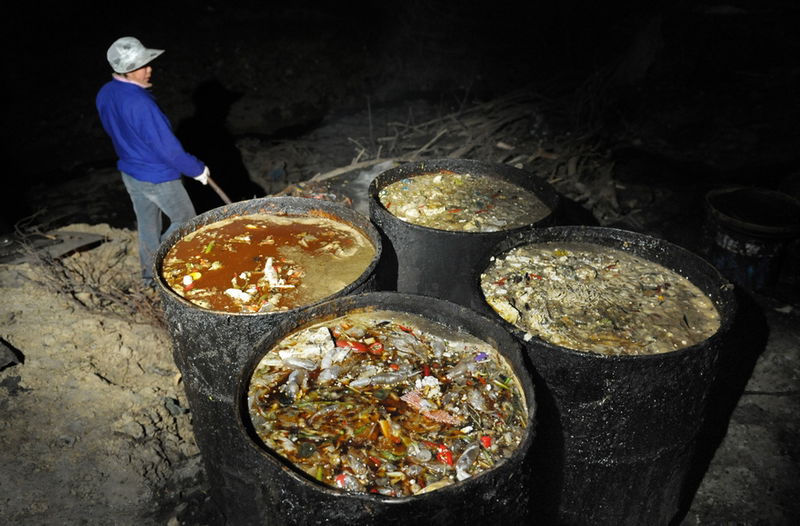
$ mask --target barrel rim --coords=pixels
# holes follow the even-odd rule
[[[195,308],[211,315],[242,317],[267,317],[297,312],[358,288],[366,282],[374,272],[381,258],[383,250],[380,234],[374,224],[364,214],[336,202],[311,198],[288,196],[269,196],[233,203],[210,210],[196,216],[185,223],[169,236],[162,241],[154,257],[153,270],[154,281],[164,294],[168,294],[173,300],[187,308]],[[183,237],[209,224],[229,218],[258,213],[303,217],[302,212],[287,212],[263,208],[269,206],[275,206],[285,203],[293,209],[310,211],[319,210],[325,212],[326,217],[332,215],[335,219],[347,224],[362,233],[372,243],[375,253],[371,262],[357,278],[343,288],[313,302],[285,310],[265,312],[235,312],[204,308],[182,297],[166,283],[161,272],[164,258],[171,247]],[[242,208],[241,212],[227,213]],[[324,208],[334,209],[332,213]],[[361,221],[361,226],[355,223]]]
[[[502,240],[489,250],[476,268],[472,278],[482,310],[496,320],[523,343],[528,348],[534,343],[538,347],[584,360],[604,360],[611,363],[637,361],[676,359],[690,353],[696,353],[716,344],[733,329],[733,323],[738,311],[738,303],[734,292],[735,286],[710,263],[700,256],[675,243],[643,233],[612,227],[573,225],[562,225],[540,228],[531,228]],[[702,290],[714,303],[720,315],[720,327],[714,334],[703,340],[692,345],[664,353],[624,355],[608,355],[556,345],[534,335],[525,340],[527,332],[502,318],[486,301],[480,282],[480,277],[498,253],[498,248],[502,248],[501,255],[521,245],[536,243],[530,241],[530,237],[541,236],[540,242],[552,241],[548,236],[560,232],[576,231],[586,233],[607,234],[600,239],[619,241],[625,243],[635,240],[642,246],[646,243],[663,248],[673,253],[682,255],[696,262],[718,285],[717,291]],[[673,265],[660,261],[654,261],[687,278],[686,273]],[[653,261],[650,257],[634,252],[630,252],[635,255]],[[570,239],[577,242],[592,242],[586,239]]]
[[[338,297],[305,309],[302,314],[304,319],[285,317],[277,322],[272,331],[263,338],[256,347],[262,350],[253,355],[242,371],[236,389],[235,405],[236,419],[240,437],[247,443],[248,449],[269,462],[279,466],[297,482],[319,491],[329,497],[352,499],[381,504],[398,505],[423,499],[428,500],[437,498],[445,492],[455,492],[464,487],[478,484],[486,476],[513,469],[514,462],[522,464],[531,453],[536,432],[536,413],[538,407],[535,396],[535,386],[531,371],[527,368],[522,345],[497,322],[463,306],[446,300],[426,296],[389,291],[361,293]],[[247,405],[247,396],[250,380],[257,364],[274,343],[294,332],[324,320],[342,316],[349,312],[363,312],[371,310],[399,310],[392,307],[414,302],[422,306],[419,310],[441,311],[445,308],[458,312],[458,323],[448,327],[465,330],[462,325],[465,321],[492,330],[498,339],[506,342],[493,344],[505,358],[520,380],[528,411],[525,435],[510,457],[504,459],[492,468],[479,474],[428,493],[399,497],[393,497],[369,493],[353,493],[321,483],[272,450],[256,435],[251,422]],[[506,355],[515,351],[518,357],[512,359]],[[409,310],[405,312],[422,316],[417,310]],[[345,306],[344,311],[336,312],[338,306]],[[383,305],[387,300],[391,305]]]
[[[496,236],[518,231],[552,222],[561,205],[561,197],[551,185],[530,172],[506,164],[472,159],[456,159],[440,158],[403,163],[384,171],[372,179],[368,188],[369,208],[372,213],[378,212],[388,218],[392,218],[413,230],[445,236]],[[380,190],[392,183],[405,178],[426,174],[437,169],[453,169],[451,168],[470,169],[479,169],[487,173],[479,173],[479,175],[497,176],[501,179],[511,182],[535,193],[549,209],[549,213],[536,222],[509,229],[484,232],[447,230],[434,228],[416,224],[404,220],[391,213],[380,200],[379,195]],[[530,183],[530,185],[523,185],[518,181],[509,180],[512,175]]]
[[[753,236],[761,236],[771,238],[789,238],[800,235],[800,201],[791,195],[777,190],[750,186],[729,186],[708,191],[704,197],[705,203],[709,213],[721,226],[725,226],[740,233]],[[720,197],[744,192],[754,193],[775,199],[777,203],[787,205],[797,210],[798,214],[794,222],[783,225],[771,225],[752,223],[733,216],[720,209],[715,199]]]

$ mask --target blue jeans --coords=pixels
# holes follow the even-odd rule
[[[131,199],[136,217],[139,240],[139,252],[142,277],[145,285],[152,285],[154,281],[154,256],[163,240],[180,227],[183,223],[196,216],[195,208],[180,179],[161,183],[151,183],[138,180],[121,171],[123,182]],[[169,218],[170,224],[167,230],[163,234],[162,212]]]

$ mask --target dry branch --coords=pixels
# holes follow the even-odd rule
[[[319,173],[309,179],[309,183],[317,183],[357,170],[368,168],[384,161],[408,162],[436,158],[469,158],[505,163],[524,169],[554,185],[557,191],[590,209],[605,222],[616,218],[617,208],[611,163],[590,139],[576,134],[557,137],[532,137],[531,121],[541,117],[539,107],[545,100],[540,96],[527,91],[519,91],[497,99],[469,106],[462,105],[458,110],[421,122],[415,122],[410,118],[405,122],[391,121],[388,125],[394,134],[369,139],[375,150],[369,151],[364,142],[351,138],[347,139],[359,148],[350,164]],[[290,186],[276,195],[286,195],[297,189]],[[369,114],[370,134],[373,115]],[[604,197],[604,203],[599,203],[599,196]]]
[[[61,257],[54,257],[45,251],[36,249],[29,241],[23,239],[21,243],[22,249],[30,259],[33,272],[27,278],[57,295],[71,299],[75,304],[89,311],[107,314],[126,320],[163,327],[164,321],[155,291],[146,289],[136,280],[127,279],[129,273],[122,267],[129,248],[124,244],[113,253],[102,258],[95,257],[91,252],[77,252]]]

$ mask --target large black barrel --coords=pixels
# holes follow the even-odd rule
[[[527,227],[554,224],[561,198],[549,184],[530,173],[504,164],[464,159],[439,159],[407,163],[381,173],[371,183],[369,189],[369,207],[371,219],[381,231],[384,244],[384,255],[377,272],[380,289],[438,297],[470,307],[474,300],[474,292],[468,280],[476,264],[486,251],[511,232],[522,230]],[[551,212],[533,225],[498,232],[465,232],[440,230],[412,224],[399,219],[386,209],[380,201],[379,192],[391,183],[415,176],[447,169],[456,173],[497,178],[507,181],[535,193]]]
[[[255,498],[246,494],[249,490],[247,482],[228,475],[224,468],[229,456],[224,446],[230,441],[231,428],[220,425],[225,415],[234,410],[235,400],[232,387],[238,382],[238,374],[251,355],[253,347],[281,318],[292,318],[307,305],[292,310],[260,313],[234,313],[204,309],[186,300],[172,290],[162,276],[163,261],[169,249],[183,237],[203,226],[228,218],[262,213],[292,216],[319,216],[344,223],[363,233],[374,245],[375,257],[362,275],[333,295],[319,300],[315,304],[338,296],[375,289],[375,269],[382,253],[380,235],[366,217],[342,205],[315,199],[288,197],[267,197],[230,204],[204,213],[190,220],[161,244],[155,258],[155,273],[173,349],[173,357],[181,373],[191,412],[194,434],[204,462],[215,502],[230,523],[236,524],[241,516],[251,516]]]
[[[551,241],[582,242],[623,250],[662,265],[687,278],[709,296],[719,311],[721,326],[715,334],[699,344],[664,354],[611,356],[573,350],[532,337],[526,341],[525,332],[501,319],[484,301],[481,310],[499,321],[524,344],[532,366],[539,408],[534,467],[534,489],[537,499],[536,515],[542,522],[562,524],[655,525],[675,523],[686,512],[686,500],[694,489],[693,465],[707,465],[709,452],[698,443],[698,435],[706,422],[721,358],[739,350],[730,335],[737,308],[733,287],[714,267],[695,254],[663,240],[636,233],[611,228],[575,226],[534,229],[508,236],[490,252],[494,257],[521,245]],[[489,257],[478,266],[472,283],[480,290],[479,274],[489,266]]]
[[[285,525],[379,525],[410,524],[421,525],[466,524],[488,520],[511,524],[520,524],[528,520],[532,495],[529,488],[530,468],[529,463],[533,439],[536,407],[533,384],[519,343],[497,323],[464,307],[438,299],[390,292],[374,292],[340,297],[282,318],[258,344],[251,347],[248,363],[237,367],[238,384],[227,393],[237,398],[237,407],[226,414],[220,425],[230,426],[237,435],[218,452],[219,456],[228,455],[228,461],[222,468],[250,484],[249,490],[257,501],[256,514],[241,518],[240,524]],[[255,367],[266,352],[285,336],[303,327],[350,313],[386,310],[417,315],[460,332],[466,332],[494,346],[508,361],[520,381],[527,403],[527,428],[524,438],[511,457],[481,474],[428,493],[398,498],[374,494],[349,493],[320,483],[288,463],[265,446],[252,427],[247,406],[248,387]]]

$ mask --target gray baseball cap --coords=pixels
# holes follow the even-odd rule
[[[109,48],[107,52],[107,59],[113,70],[117,73],[123,74],[131,72],[146,65],[164,52],[164,50],[146,48],[137,38],[131,37],[122,37],[115,41]]]

